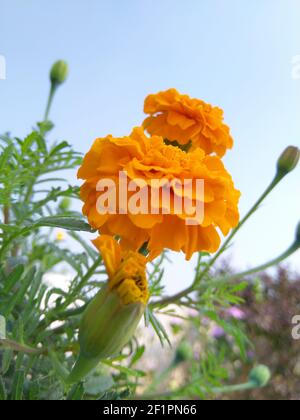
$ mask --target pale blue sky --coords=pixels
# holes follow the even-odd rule
[[[245,212],[263,190],[273,175],[275,162],[282,149],[289,144],[300,145],[300,81],[292,78],[292,58],[300,53],[300,0],[47,0],[0,0],[0,53],[7,58],[7,81],[0,80],[0,132],[10,130],[18,136],[25,135],[37,119],[41,119],[48,91],[48,70],[53,61],[61,57],[69,62],[71,71],[68,83],[59,91],[51,117],[55,122],[54,138],[66,139],[81,151],[86,151],[94,138],[108,134],[124,135],[143,120],[143,99],[147,94],[171,87],[222,107],[235,139],[235,148],[226,156],[226,163],[243,195],[241,202],[241,213]],[[296,224],[300,218],[299,168],[285,180],[243,230],[231,253],[237,266],[243,268],[255,263],[261,263],[283,251],[292,241]],[[179,289],[182,276],[187,283],[193,266],[177,256],[168,274],[172,290]],[[290,259],[294,266],[300,267],[299,254]]]

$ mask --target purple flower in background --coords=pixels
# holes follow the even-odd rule
[[[231,316],[231,317],[236,319],[239,320],[243,320],[247,317],[246,316],[245,312],[237,307],[231,307],[226,311],[227,315]]]
[[[226,333],[225,334],[225,330],[221,327],[217,325],[214,325],[210,331],[210,334],[213,338],[218,339],[224,337]]]
[[[247,353],[247,357],[252,360],[252,359],[256,358],[254,357],[256,356],[254,351],[248,351]]]

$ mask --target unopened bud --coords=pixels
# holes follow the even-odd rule
[[[298,147],[292,146],[288,146],[285,150],[280,157],[278,161],[277,166],[278,175],[283,176],[287,175],[287,174],[295,169],[299,161],[300,157],[300,151]]]
[[[296,243],[299,247],[300,245],[300,222],[299,222],[297,227],[296,234]]]
[[[59,208],[63,211],[68,211],[70,209],[72,202],[70,198],[68,197],[66,197],[62,199],[59,205]]]
[[[68,379],[68,383],[74,383],[79,381],[91,371],[101,360],[118,355],[126,344],[131,340],[146,308],[149,296],[146,274],[146,258],[137,252],[131,251],[122,254],[121,246],[115,239],[107,235],[103,235],[92,241],[97,249],[101,252],[109,278],[106,286],[102,288],[88,306],[83,316],[79,329],[79,336],[80,352],[79,357]]]
[[[68,65],[65,61],[61,60],[58,60],[52,67],[50,73],[50,79],[52,84],[55,85],[59,85],[65,82],[68,76],[69,71],[68,66]]]
[[[263,365],[256,366],[250,373],[249,377],[249,381],[253,383],[256,387],[262,387],[266,386],[269,382],[271,378],[271,373],[268,367]]]
[[[136,302],[126,305],[123,304],[118,293],[111,291],[107,285],[100,291],[88,306],[83,316],[79,331],[80,354],[79,358],[72,371],[68,381],[70,383],[77,382],[89,373],[101,360],[117,355],[132,338],[145,310],[145,305],[140,302]]]
[[[182,341],[177,348],[174,360],[174,365],[177,365],[193,358],[193,350],[191,344],[186,341]]]

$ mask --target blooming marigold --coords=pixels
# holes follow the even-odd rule
[[[169,141],[175,141],[182,145],[188,145],[191,141],[191,148],[192,150],[198,147],[202,148],[206,154],[210,154],[214,152],[221,157],[226,153],[226,150],[233,147],[233,140],[228,126],[223,123],[223,113],[222,109],[210,105],[199,99],[193,99],[186,95],[182,95],[175,89],[169,89],[169,90],[150,95],[145,99],[144,112],[151,115],[144,121],[143,125],[148,132],[152,135],[158,135]]]
[[[83,212],[88,218],[90,225],[103,234],[121,237],[122,248],[137,251],[146,243],[150,252],[150,258],[156,257],[166,248],[176,251],[183,251],[189,260],[194,252],[203,251],[214,253],[219,247],[220,243],[219,228],[225,236],[239,222],[238,204],[240,193],[234,187],[233,181],[219,157],[206,155],[204,151],[200,149],[187,153],[177,147],[170,145],[166,145],[162,137],[156,136],[146,137],[142,128],[135,128],[130,136],[122,138],[109,137],[96,139],[91,149],[87,154],[79,171],[78,176],[86,181],[81,188],[81,197],[84,202]],[[173,182],[170,193],[172,205],[169,211],[165,211],[165,203],[160,196],[159,200],[154,204],[155,210],[138,213],[124,208],[124,203],[120,199],[121,187],[119,177],[120,171],[126,174],[129,180],[138,185],[142,182],[141,190],[154,181]],[[98,203],[106,194],[102,191],[97,191],[98,181],[104,178],[108,178],[116,183],[118,196],[115,204],[115,214],[99,212]],[[177,198],[190,200],[194,204],[198,205],[200,201],[204,211],[204,217],[199,218],[198,223],[187,223],[191,216],[184,208],[181,213],[175,212],[174,204]],[[200,179],[204,181],[204,195],[199,198],[196,192],[195,182]],[[190,182],[190,189],[177,188],[177,181]],[[125,202],[130,204],[134,192],[129,191]],[[152,200],[155,191],[151,190],[148,201],[153,206]]]
[[[79,331],[80,355],[68,379],[70,383],[77,382],[85,376],[98,364],[100,360],[117,355],[132,337],[144,313],[149,296],[146,275],[146,257],[132,251],[122,253],[120,246],[112,237],[103,235],[93,242],[102,255],[109,278],[108,284],[101,289],[88,306],[82,318]]]

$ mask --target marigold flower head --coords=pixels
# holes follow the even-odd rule
[[[151,115],[144,121],[143,125],[148,132],[152,135],[158,135],[169,141],[176,142],[182,145],[188,145],[191,141],[191,151],[198,147],[204,150],[206,154],[215,153],[221,157],[225,154],[227,149],[233,148],[233,140],[228,126],[223,123],[223,110],[217,107],[212,106],[199,99],[193,99],[186,95],[182,95],[175,89],[169,89],[169,90],[150,95],[145,99],[144,112]]]
[[[149,259],[158,256],[166,248],[179,252],[183,251],[189,260],[194,252],[203,251],[213,253],[219,248],[220,242],[219,230],[225,235],[239,223],[238,203],[240,194],[235,188],[232,179],[219,157],[206,155],[200,148],[188,153],[177,147],[165,144],[164,139],[158,136],[147,137],[142,128],[135,128],[131,135],[123,138],[108,137],[96,139],[91,149],[87,154],[77,176],[85,181],[81,189],[81,197],[84,202],[83,212],[88,218],[90,225],[102,234],[121,237],[122,249],[137,251],[147,242],[150,253]],[[124,203],[120,198],[122,187],[119,176],[120,172],[126,173],[127,179],[144,191],[155,182],[162,182],[162,186],[149,192],[146,212],[131,211],[130,206],[135,194],[129,191],[125,201],[129,208],[124,209]],[[106,194],[101,190],[97,191],[98,181],[105,178],[112,180],[117,189],[115,214],[99,212],[98,204]],[[175,203],[179,200],[189,200],[194,207],[203,206],[203,217],[196,219],[197,223],[187,223],[191,217],[195,220],[197,213],[193,215],[184,207],[181,212],[175,211]],[[166,181],[171,184],[170,191],[171,208],[166,210],[166,202],[159,193],[159,200],[153,200],[157,192],[162,193]],[[204,195],[199,198],[196,184],[199,179],[204,181]],[[188,182],[189,188],[179,188],[178,183]]]

